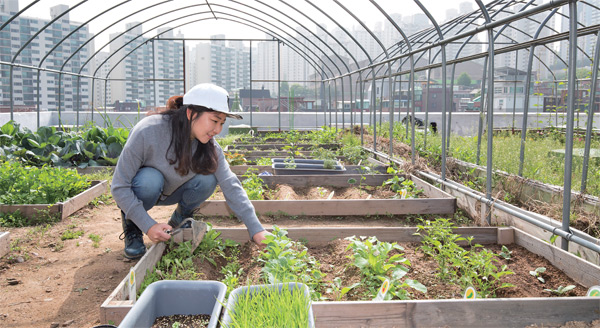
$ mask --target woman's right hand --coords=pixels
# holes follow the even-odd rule
[[[165,232],[172,229],[172,227],[167,224],[163,223],[157,223],[154,225],[148,230],[147,235],[151,241],[155,243],[168,241],[171,237],[171,235]]]

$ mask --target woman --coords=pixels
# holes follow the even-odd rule
[[[236,175],[231,171],[222,150],[213,137],[220,133],[227,117],[241,119],[241,116],[230,113],[228,102],[228,94],[226,90],[215,85],[206,83],[195,86],[183,96],[181,106],[177,109],[168,110],[159,114],[146,117],[136,124],[132,130],[116,166],[111,189],[114,198],[121,212],[125,244],[125,257],[131,259],[139,258],[147,251],[142,239],[145,232],[152,242],[168,241],[171,235],[166,232],[176,227],[187,217],[193,217],[193,210],[212,195],[218,182],[229,206],[245,224],[253,241],[260,245],[266,234],[256,215],[254,208]],[[146,212],[156,205],[171,205],[178,204],[167,224],[157,222]]]

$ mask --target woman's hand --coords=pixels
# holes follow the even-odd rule
[[[255,243],[261,248],[266,247],[266,244],[262,243],[262,241],[266,239],[266,235],[270,233],[265,230],[262,231],[257,233],[252,238]]]
[[[163,223],[157,223],[154,225],[148,230],[147,235],[151,241],[155,243],[160,242],[168,241],[171,237],[171,235],[165,232],[172,229],[172,227],[167,224]]]

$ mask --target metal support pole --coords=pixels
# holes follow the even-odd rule
[[[338,96],[337,87],[337,79],[335,79],[334,82],[334,106],[335,112],[335,128],[336,134],[338,131],[338,110],[337,106],[338,100],[337,94]],[[342,103],[342,114],[343,112],[343,101]]]
[[[57,108],[58,112],[58,125],[61,126],[62,126],[61,107],[61,89],[62,73],[59,73],[58,86],[58,97],[57,102],[58,104]]]
[[[483,134],[484,113],[483,109],[486,101],[487,101],[487,97],[485,97],[486,88],[485,86],[487,73],[487,69],[489,57],[485,57],[484,62],[483,69],[483,73],[481,85],[480,102],[480,112],[478,126],[477,150],[476,160],[476,164],[480,166],[481,146],[481,142]],[[493,74],[492,77],[493,79]]]
[[[564,181],[563,204],[562,229],[566,232],[570,232],[571,187],[572,160],[573,150],[573,134],[574,126],[575,98],[576,97],[575,90],[577,62],[577,1],[569,1],[569,55],[568,78],[568,92],[567,115],[567,122],[565,146],[565,158]],[[568,252],[568,239],[564,238],[562,239],[561,248]]]
[[[79,123],[80,107],[80,89],[81,77],[79,76],[77,76],[77,91],[76,110],[76,126],[79,127]]]
[[[156,77],[156,62],[155,41],[156,40],[152,39],[152,62],[153,88],[153,98],[155,106],[156,108],[158,103],[157,98],[157,89],[156,82],[157,84]]]
[[[277,43],[277,53],[278,57],[277,61],[278,65],[277,64],[278,72],[278,79],[277,77],[278,91],[278,131],[281,132],[281,50],[280,52],[281,44],[279,40]]]
[[[514,134],[515,123],[516,111],[516,106],[517,88],[518,68],[518,49],[514,52],[516,53],[515,58],[515,72],[514,76],[513,103],[512,124],[512,130]]]
[[[250,105],[249,109],[250,115],[250,126],[252,129],[253,125],[253,99],[252,80],[253,82],[252,73],[252,41],[250,41],[249,58],[249,69],[250,79],[249,83],[250,95]]]
[[[427,69],[427,81],[426,90],[427,96],[425,100],[426,105],[425,110],[425,117],[423,141],[423,148],[427,150],[427,141],[428,129],[429,121],[428,123],[429,105],[430,94],[431,74],[431,69]],[[429,49],[428,54],[429,58],[428,59],[428,63],[431,64],[432,60],[431,53],[431,49]],[[416,120],[415,116],[413,119]]]
[[[37,71],[37,79],[36,96],[37,108],[37,127],[39,130],[40,124],[40,77],[41,71],[39,68]]]
[[[525,83],[523,88],[524,92],[524,100],[523,113],[521,135],[520,156],[518,176],[523,176],[523,171],[525,151],[525,147],[527,128],[530,96],[531,74],[533,66],[533,58],[535,54],[535,43],[529,48],[529,55],[527,67],[527,73]],[[543,28],[552,16],[557,12],[558,8],[555,8],[545,19],[540,25],[534,36],[534,39],[537,39]]]
[[[183,93],[186,93],[187,90],[186,85],[186,55],[185,38],[182,42],[183,63]]]
[[[588,108],[588,112],[585,143],[583,164],[582,171],[581,192],[584,193],[586,189],[587,182],[587,178],[589,163],[592,130],[593,128],[593,118],[595,103],[596,92],[597,88],[598,70],[598,61],[600,58],[600,30],[597,36],[594,57],[592,68],[592,78],[590,92],[590,99]]]
[[[371,71],[373,77],[372,82],[372,93],[371,91],[372,98],[370,108],[370,115],[371,117],[371,111],[373,115],[373,150],[375,151],[378,149],[376,148],[377,140],[376,116],[376,79],[375,72],[374,67]]]

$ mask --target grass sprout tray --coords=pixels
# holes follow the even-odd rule
[[[236,310],[240,305],[238,301],[241,297],[249,296],[249,298],[253,298],[262,293],[275,291],[280,294],[287,288],[292,294],[301,293],[307,298],[310,304],[309,291],[307,286],[301,283],[281,283],[277,284],[259,285],[244,286],[236,288],[231,292],[226,305],[221,323],[221,327],[230,327],[234,321],[233,321],[232,317]],[[307,319],[309,328],[314,328],[315,326],[312,307],[309,303],[307,310]],[[292,309],[280,309],[283,311],[289,311]]]

